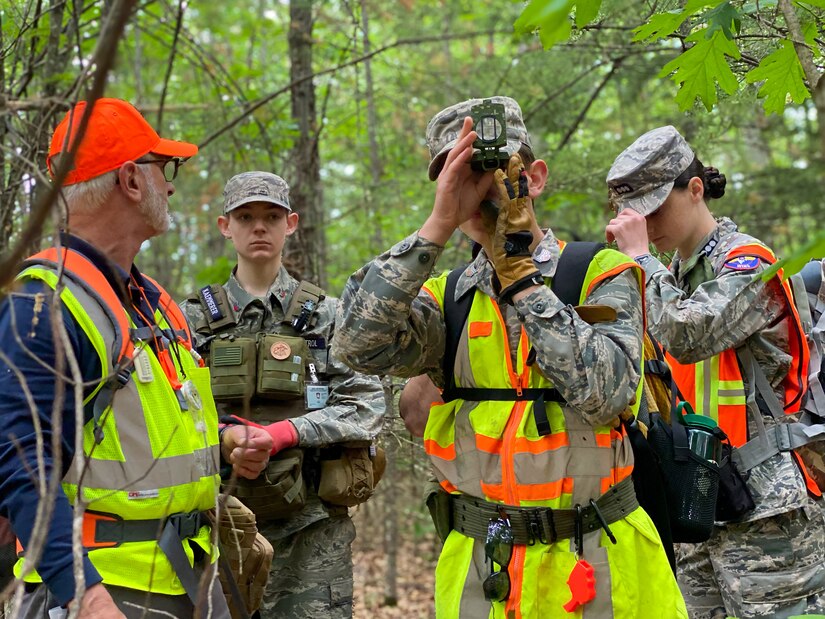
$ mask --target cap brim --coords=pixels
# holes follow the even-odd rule
[[[267,196],[249,196],[232,205],[230,208],[224,208],[224,214],[228,213],[237,208],[244,205],[255,202],[259,202],[270,203],[283,208],[291,213],[292,211],[291,207],[281,202]]]
[[[152,148],[150,152],[163,156],[187,158],[194,156],[198,151],[198,146],[191,143],[160,138],[156,146]]]
[[[458,140],[453,140],[443,147],[439,153],[432,159],[429,165],[428,170],[429,179],[432,181],[436,180],[442,169],[449,151],[454,147]],[[508,140],[507,146],[504,150],[511,156],[519,151],[523,144],[520,140]]]
[[[658,210],[671,192],[675,182],[671,181],[639,196],[633,197],[621,197],[614,200],[619,213],[627,207],[643,216],[647,216]]]

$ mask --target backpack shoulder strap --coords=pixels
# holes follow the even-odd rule
[[[596,254],[606,246],[602,243],[579,241],[575,242],[567,242],[562,250],[556,270],[556,275],[552,278],[551,289],[565,305],[578,305],[582,287],[590,264]]]
[[[450,272],[446,280],[444,295],[443,309],[445,324],[445,353],[442,366],[445,384],[444,389],[445,393],[455,388],[454,369],[456,355],[461,333],[469,315],[475,288],[470,289],[460,299],[456,300],[455,295],[458,281],[465,267],[459,267]]]

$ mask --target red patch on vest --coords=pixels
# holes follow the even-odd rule
[[[468,332],[469,338],[484,337],[491,336],[493,323],[490,321],[479,321],[477,322],[471,322],[469,326]]]

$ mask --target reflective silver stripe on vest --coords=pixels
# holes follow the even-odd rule
[[[156,459],[153,452],[142,404],[135,380],[131,379],[123,388],[115,392],[111,407],[103,417],[114,414],[124,461],[89,458],[83,453],[73,456],[86,459],[81,477],[77,476],[75,460],[62,481],[77,486],[82,479],[83,487],[106,490],[154,490],[196,482],[218,472],[219,446],[205,447],[188,454],[164,457],[162,445]],[[65,277],[65,286],[74,296],[93,321],[98,331],[107,345],[115,341],[114,326],[98,299],[72,278]],[[206,471],[200,470],[199,462],[204,462]],[[182,348],[180,353],[188,355]]]

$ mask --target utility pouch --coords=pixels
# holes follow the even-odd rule
[[[274,552],[273,548],[266,538],[258,532],[255,514],[234,496],[226,496],[218,525],[221,559],[225,559],[229,572],[219,571],[220,581],[233,619],[239,619],[242,615],[235,600],[236,590],[240,597],[240,601],[250,615],[259,609],[267,582]],[[234,579],[238,589],[233,588],[230,578]]]
[[[354,506],[365,502],[371,497],[378,482],[383,474],[386,464],[385,454],[382,448],[367,442],[348,442],[322,450],[321,454],[318,496],[325,502],[339,506]]]
[[[299,448],[289,448],[281,451],[270,459],[266,469],[254,481],[239,477],[236,481],[235,495],[254,512],[259,522],[285,518],[301,510],[306,505],[307,489],[302,471],[305,452]]]
[[[306,341],[301,337],[276,334],[262,334],[258,339],[257,395],[264,398],[279,400],[289,400],[303,397],[305,389],[305,370],[309,357],[309,350]]]
[[[255,383],[257,360],[256,342],[252,338],[223,334],[214,339],[211,344],[209,360],[213,396],[216,401],[241,401],[251,398],[255,392]]]
[[[425,491],[425,502],[431,516],[436,532],[442,543],[446,541],[447,537],[452,529],[452,518],[451,499],[450,494],[443,490],[439,484],[434,479],[430,479],[427,483]]]
[[[722,447],[722,458],[719,470],[719,486],[715,514],[715,518],[719,521],[727,521],[739,519],[756,507],[751,493],[745,481],[731,457],[732,449],[730,443],[724,443]]]

